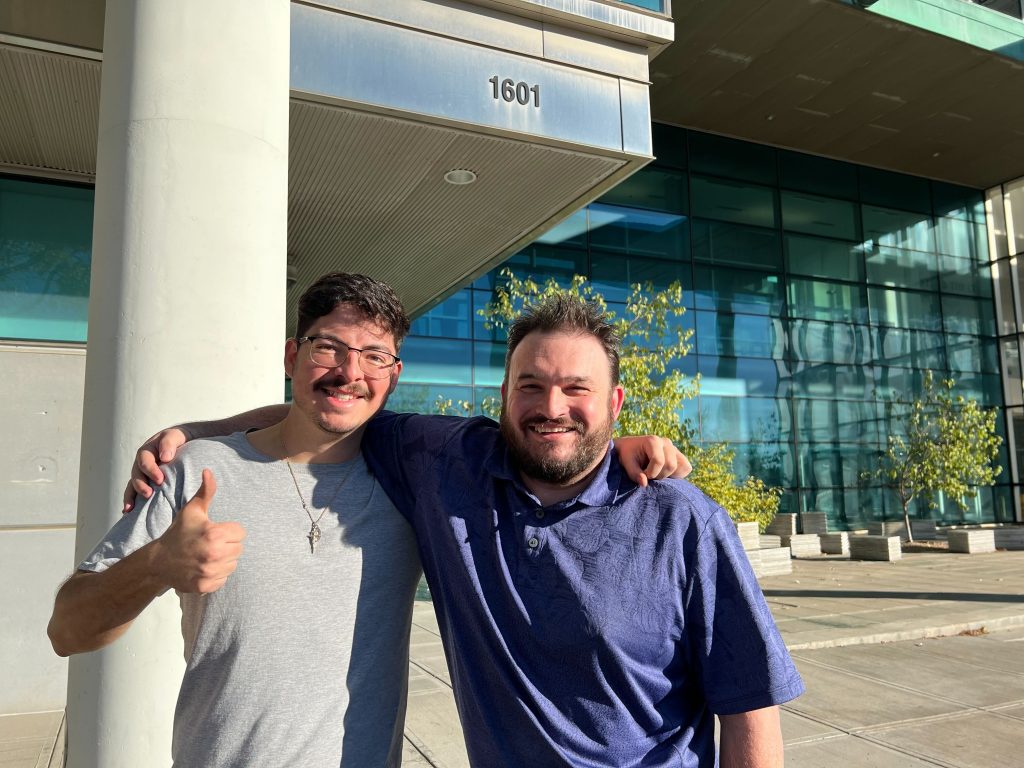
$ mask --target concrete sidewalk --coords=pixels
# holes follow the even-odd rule
[[[761,584],[780,629],[806,682],[807,693],[782,709],[788,768],[890,768],[932,766],[967,768],[1002,768],[1024,764],[1019,752],[1024,732],[1024,551],[969,555],[934,552],[909,553],[896,563],[859,562],[837,557],[795,561],[792,575],[764,578]],[[436,623],[430,603],[415,605],[404,765],[416,768],[465,768],[468,763]],[[57,768],[63,755],[63,712],[0,716],[0,768]]]
[[[794,561],[793,574],[762,579],[761,584],[780,629],[806,682],[807,693],[782,709],[788,768],[934,766],[999,767],[1022,764],[1019,750],[1024,732],[1024,551],[969,555],[911,552],[895,563],[860,562],[838,557]],[[464,768],[468,765],[437,627],[430,604],[418,602],[414,615],[405,765],[418,767]]]

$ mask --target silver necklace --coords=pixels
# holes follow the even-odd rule
[[[339,483],[338,487],[327,504],[320,511],[315,519],[300,489],[291,462],[285,457],[285,462],[290,474],[301,504],[311,523],[311,527],[307,536],[312,554],[314,554],[316,545],[322,537],[322,532],[318,524],[338,496],[357,467],[354,465]]]

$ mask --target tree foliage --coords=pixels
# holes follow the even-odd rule
[[[992,485],[1002,468],[992,463],[997,456],[1001,439],[996,433],[996,410],[981,408],[977,401],[954,394],[955,382],[951,379],[942,380],[937,387],[931,371],[926,371],[923,378],[923,393],[912,400],[897,396],[889,401],[890,409],[899,424],[899,431],[888,436],[886,449],[881,453],[879,465],[872,471],[863,474],[864,479],[879,481],[882,487],[890,489],[900,502],[908,537],[913,540],[908,509],[915,500],[922,499],[931,509],[936,507],[939,492],[965,510],[967,506],[966,499],[975,497],[979,486]]]
[[[633,285],[622,312],[610,311],[602,295],[580,275],[574,276],[568,287],[563,288],[551,277],[543,285],[530,278],[520,278],[504,268],[493,302],[477,312],[484,318],[486,327],[506,329],[524,307],[562,291],[585,301],[594,302],[606,311],[622,340],[620,355],[620,378],[627,395],[615,429],[615,435],[656,434],[671,439],[690,459],[695,469],[689,479],[698,487],[727,510],[736,521],[757,521],[763,529],[777,512],[781,489],[767,487],[761,480],[751,477],[739,482],[732,469],[735,454],[724,444],[699,444],[693,426],[680,415],[686,402],[697,395],[700,377],[687,378],[675,364],[689,352],[692,330],[685,330],[672,320],[685,312],[682,302],[682,288],[678,282],[657,291],[650,285]],[[441,413],[470,412],[470,404],[438,397],[434,408]],[[481,405],[481,411],[495,419],[500,412],[500,399],[489,396]]]

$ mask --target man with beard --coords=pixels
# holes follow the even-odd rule
[[[300,298],[295,338],[286,340],[284,364],[292,385],[293,403],[262,409],[262,419],[236,420],[234,429],[263,428],[190,443],[147,491],[147,501],[121,519],[58,591],[48,633],[60,656],[94,650],[115,641],[154,598],[171,587],[179,592],[183,614],[182,629],[187,665],[177,705],[172,746],[175,765],[225,767],[286,765],[329,768],[398,765],[401,761],[412,603],[420,568],[411,526],[389,501],[363,461],[360,448],[367,425],[396,386],[403,366],[397,354],[410,323],[397,296],[388,285],[361,275],[337,273],[322,276]],[[650,458],[660,441],[634,440],[634,455]],[[668,471],[675,467],[676,456],[668,456]]]
[[[721,723],[720,765],[724,768],[765,768],[783,765],[778,705],[803,693],[803,685],[776,629],[728,514],[687,482],[667,480],[640,487],[624,476],[609,440],[625,395],[619,383],[618,339],[598,308],[561,295],[525,311],[509,329],[500,431],[489,420],[385,415],[373,420],[363,450],[389,495],[414,526],[446,653],[471,763],[475,766],[715,766],[714,715]]]

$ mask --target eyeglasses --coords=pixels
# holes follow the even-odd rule
[[[351,351],[357,352],[359,366],[367,378],[374,379],[388,378],[401,358],[381,350],[356,348],[332,337],[313,335],[295,338],[299,347],[306,341],[311,342],[309,349],[309,358],[315,365],[331,368],[343,365]]]

